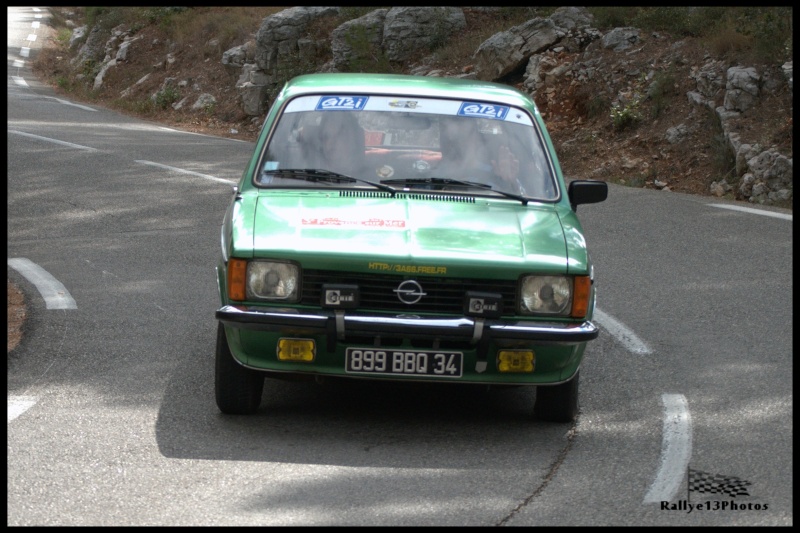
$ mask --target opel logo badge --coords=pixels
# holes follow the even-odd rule
[[[414,304],[420,301],[422,297],[426,295],[421,286],[416,280],[404,280],[396,289],[392,290],[397,294],[398,298],[401,302],[409,305]]]

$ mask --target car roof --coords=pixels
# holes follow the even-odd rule
[[[527,108],[538,114],[534,101],[530,96],[508,85],[471,79],[390,74],[356,73],[322,73],[298,76],[287,82],[280,96],[281,100],[307,94],[334,93],[378,95],[379,94],[458,99],[486,101]]]

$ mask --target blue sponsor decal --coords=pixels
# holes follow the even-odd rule
[[[509,111],[509,107],[505,106],[475,102],[464,102],[461,105],[457,114],[460,116],[464,116],[486,118],[491,119],[504,120]]]
[[[315,110],[362,110],[367,102],[368,97],[362,96],[324,96],[320,98]]]

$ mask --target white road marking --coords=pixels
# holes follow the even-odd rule
[[[618,321],[598,308],[594,310],[594,320],[598,323],[627,348],[631,352],[644,355],[652,353],[652,351],[634,332]]]
[[[32,42],[36,41],[37,37],[35,34],[29,34],[27,38],[27,40]]]
[[[691,418],[685,396],[678,394],[662,394],[662,400],[664,407],[664,415],[662,441],[661,464],[655,479],[644,498],[643,503],[655,503],[674,499],[685,477],[692,451],[692,429]]]
[[[187,170],[175,167],[173,167],[153,162],[144,160],[135,160],[136,163],[138,163],[157,167],[181,173],[192,175],[206,179],[223,183],[230,185],[235,183],[232,181],[216,177]]]
[[[62,145],[78,149],[89,151],[97,151],[96,148],[89,147],[49,138],[27,133],[14,130],[8,130],[8,133],[11,133],[53,143]]]
[[[25,60],[15,59],[12,64],[13,67],[18,68],[23,68],[25,65]],[[12,76],[12,78],[17,78],[17,77]],[[19,78],[19,79],[23,79],[21,78]]]
[[[46,309],[77,309],[77,304],[65,287],[49,273],[41,267],[26,258],[11,258],[7,260],[8,265],[16,270],[35,286],[45,301]]]
[[[21,77],[16,76],[12,76],[12,80],[13,80],[15,84],[25,87],[29,87],[26,81]]]
[[[96,112],[97,110],[87,106],[77,104],[64,100],[54,97],[46,97],[53,99],[62,104],[77,107],[81,109],[89,111]]]
[[[744,207],[734,205],[720,204],[708,204],[709,206],[739,211],[766,216],[784,219],[787,220],[793,220],[793,215],[763,210]]]
[[[35,397],[21,396],[10,396],[8,399],[8,422],[10,422],[21,415],[31,407],[36,404],[37,400]]]
[[[20,50],[20,55],[23,57],[29,57],[30,53],[30,48],[28,47],[22,47]]]

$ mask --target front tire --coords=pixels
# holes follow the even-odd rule
[[[579,381],[579,371],[574,376],[570,381],[554,386],[538,386],[536,392],[536,401],[534,407],[534,416],[540,420],[551,422],[573,422],[578,415],[579,407],[578,401]]]
[[[257,411],[260,405],[264,382],[264,374],[244,367],[235,360],[230,350],[223,325],[218,323],[215,364],[215,395],[218,408],[225,414],[251,414]]]

